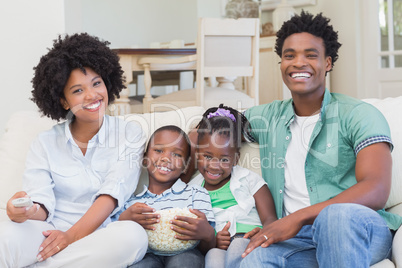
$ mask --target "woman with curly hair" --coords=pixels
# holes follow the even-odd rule
[[[43,114],[56,120],[67,120],[40,134],[32,144],[26,160],[26,169],[23,179],[23,191],[16,193],[7,204],[7,213],[11,221],[0,222],[0,267],[22,267],[34,264],[39,267],[125,267],[140,260],[147,251],[147,237],[143,227],[132,221],[111,222],[111,217],[118,212],[136,188],[139,176],[145,140],[142,130],[139,126],[105,114],[108,103],[118,97],[120,92],[124,87],[121,67],[117,55],[108,47],[109,43],[84,33],[61,37],[54,41],[54,45],[34,69],[32,99]],[[15,205],[21,198],[30,199],[32,204]]]

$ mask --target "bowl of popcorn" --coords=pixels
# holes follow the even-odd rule
[[[190,212],[188,208],[173,208],[171,209],[161,210],[154,212],[160,215],[159,222],[153,225],[156,230],[146,230],[148,237],[148,246],[150,250],[156,254],[161,255],[173,255],[187,250],[193,248],[198,244],[199,240],[182,240],[175,238],[175,235],[181,235],[171,229],[172,224],[170,222],[176,215],[189,217],[196,218],[197,216]]]

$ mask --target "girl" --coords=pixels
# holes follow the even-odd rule
[[[240,156],[241,132],[245,127],[247,122],[244,116],[232,108],[226,107],[221,104],[218,108],[211,108],[205,112],[202,119],[197,128],[198,144],[196,151],[197,164],[200,174],[192,180],[192,183],[204,186],[209,192],[216,221],[216,248],[210,250],[206,257],[206,267],[240,267],[241,256],[249,242],[250,232],[255,228],[259,228],[276,220],[277,219],[271,194],[263,178],[251,171],[237,165]]]
[[[55,40],[53,48],[42,57],[35,69],[35,75],[32,81],[33,85],[32,98],[43,114],[56,120],[65,119],[68,120],[39,135],[33,143],[27,156],[25,173],[23,179],[23,191],[16,193],[7,204],[7,213],[11,221],[0,222],[0,267],[21,267],[33,264],[38,267],[125,267],[142,258],[146,251],[147,237],[142,227],[134,222],[121,222],[111,223],[111,216],[118,211],[136,188],[140,171],[140,163],[145,140],[141,128],[118,119],[105,115],[106,106],[117,97],[124,86],[118,57],[108,47],[108,43],[86,34],[76,34]],[[33,202],[33,206],[19,207],[13,206],[13,200],[22,197],[30,197]]]
[[[192,213],[196,215],[196,219],[177,215],[177,219],[172,221],[172,229],[181,235],[176,238],[184,240],[199,240],[198,249],[191,249],[178,254],[167,254],[150,250],[140,262],[131,266],[137,268],[160,267],[204,267],[204,254],[211,248],[215,246],[215,239],[214,228],[210,225],[214,220],[210,198],[206,190],[196,185],[188,185],[180,179],[185,172],[190,155],[190,143],[186,134],[178,127],[169,125],[162,127],[155,131],[151,137],[145,154],[144,161],[148,171],[149,181],[148,187],[144,186],[143,191],[130,199],[124,207],[125,211],[121,213],[119,220],[132,220],[142,225],[145,229],[154,230],[153,224],[158,222],[158,214],[152,213],[158,210],[177,208],[189,208]]]

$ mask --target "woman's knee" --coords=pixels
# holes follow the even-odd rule
[[[110,224],[107,228],[112,228],[115,230],[112,232],[116,239],[115,239],[119,247],[123,249],[137,249],[145,255],[148,245],[148,237],[143,227],[137,223],[132,221],[118,221]]]
[[[27,221],[23,223],[18,223],[10,221],[0,222],[0,267],[19,267],[26,266],[35,262],[36,260],[36,256],[41,243],[43,242],[44,238],[42,231],[54,228],[51,225],[45,222],[37,221]]]

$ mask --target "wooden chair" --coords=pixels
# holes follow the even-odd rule
[[[231,19],[199,18],[198,31],[196,46],[198,51],[196,55],[163,60],[153,57],[145,57],[138,60],[138,64],[144,65],[144,80],[146,92],[143,103],[144,112],[166,111],[195,105],[207,108],[223,103],[239,110],[243,110],[259,104],[258,99],[258,94],[259,20],[252,18]],[[165,64],[172,68],[177,68],[181,65],[188,62],[196,63],[196,88],[183,90],[152,98],[151,93],[152,78],[150,70],[153,64]],[[237,77],[245,77],[245,88],[241,90],[235,90],[231,82]],[[205,87],[205,79],[215,77],[220,84],[216,87]]]

